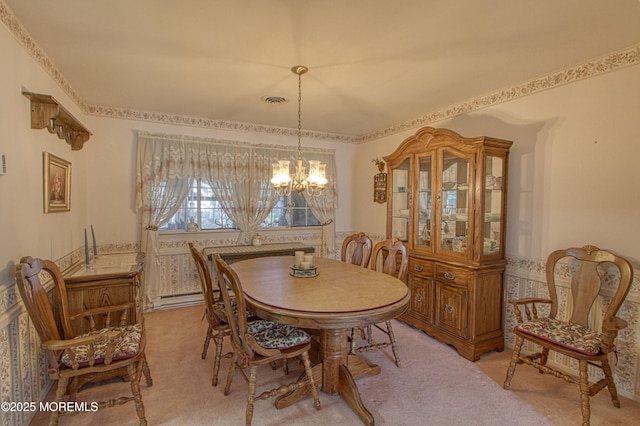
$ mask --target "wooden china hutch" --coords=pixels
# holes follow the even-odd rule
[[[472,361],[477,361],[483,352],[504,349],[502,326],[503,320],[503,274],[505,267],[504,251],[508,165],[508,154],[512,142],[488,137],[465,138],[450,130],[424,127],[402,142],[395,152],[385,158],[389,173],[387,185],[388,202],[387,221],[387,236],[398,238],[406,243],[409,255],[407,281],[411,294],[411,301],[408,309],[399,319],[456,348],[459,354]]]

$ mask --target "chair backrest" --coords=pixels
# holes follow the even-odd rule
[[[395,238],[384,240],[376,244],[372,252],[371,259],[371,269],[373,269],[396,277],[403,280],[406,274],[408,265],[408,257],[406,248],[402,242]]]
[[[347,236],[343,242],[341,252],[341,260],[347,262],[367,268],[368,266],[372,251],[372,241],[365,233],[361,232]]]
[[[227,318],[231,331],[231,340],[235,350],[245,354],[250,357],[253,356],[253,352],[248,341],[246,340],[247,330],[246,306],[244,295],[240,281],[237,275],[220,256],[218,253],[214,253],[214,259],[215,267],[218,273],[218,280]],[[234,309],[231,301],[234,297],[237,309]]]
[[[16,268],[15,273],[17,285],[23,301],[32,322],[42,342],[57,340],[69,339],[75,337],[68,314],[69,312],[66,288],[62,275],[56,264],[49,260],[37,259],[28,256],[22,258]],[[60,310],[58,323],[47,292],[42,284],[41,279],[43,271],[49,274],[53,282]],[[62,330],[57,324],[62,324]]]
[[[550,299],[552,300],[550,317],[555,318],[557,313],[558,301],[556,286],[556,266],[566,265],[572,273],[571,283],[572,301],[572,312],[569,321],[588,327],[589,313],[601,289],[606,282],[617,274],[619,278],[618,287],[602,319],[602,324],[614,324],[616,315],[621,305],[629,292],[633,278],[633,268],[627,260],[608,251],[602,250],[594,246],[585,246],[581,248],[572,248],[557,250],[550,254],[547,261],[547,268],[546,273]],[[569,263],[558,263],[562,260],[569,260]],[[617,267],[617,271],[612,271],[611,266]]]
[[[207,310],[207,314],[211,315],[215,314],[216,310],[215,308],[216,298],[213,289],[213,280],[209,266],[205,256],[191,243],[188,243],[192,257],[194,260],[199,277],[202,292]]]

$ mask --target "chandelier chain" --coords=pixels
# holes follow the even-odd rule
[[[301,120],[302,114],[301,110],[302,106],[301,101],[302,97],[301,92],[301,85],[302,73],[298,73],[298,159],[302,159],[301,152]]]
[[[309,173],[307,174],[303,165],[301,144],[302,126],[302,75],[309,70],[306,66],[299,65],[291,68],[292,72],[298,75],[298,132],[297,159],[294,173],[291,173],[289,167],[290,160],[281,160],[273,164],[273,178],[270,180],[274,188],[280,196],[289,196],[293,190],[299,193],[305,191],[308,196],[312,197],[316,197],[321,195],[328,182],[325,171],[326,165],[317,160],[309,160]]]

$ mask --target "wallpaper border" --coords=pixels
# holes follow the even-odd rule
[[[367,142],[439,121],[524,97],[535,93],[603,74],[628,66],[640,64],[640,44],[586,62],[518,85],[497,90],[485,95],[476,97],[460,103],[446,107],[371,133],[359,136],[307,131],[303,131],[303,137],[311,139],[318,139],[357,144]],[[268,134],[279,136],[297,136],[297,129],[286,128],[248,123],[211,119],[199,117],[87,104],[72,87],[43,49],[37,44],[8,7],[4,1],[0,0],[0,21],[20,44],[50,75],[66,94],[72,98],[85,114],[111,118],[215,129]]]

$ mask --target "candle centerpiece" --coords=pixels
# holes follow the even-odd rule
[[[307,278],[314,277],[318,276],[317,266],[313,264],[313,255],[307,255],[302,251],[295,251],[295,264],[291,265],[290,266],[291,271],[290,275],[296,277]]]

